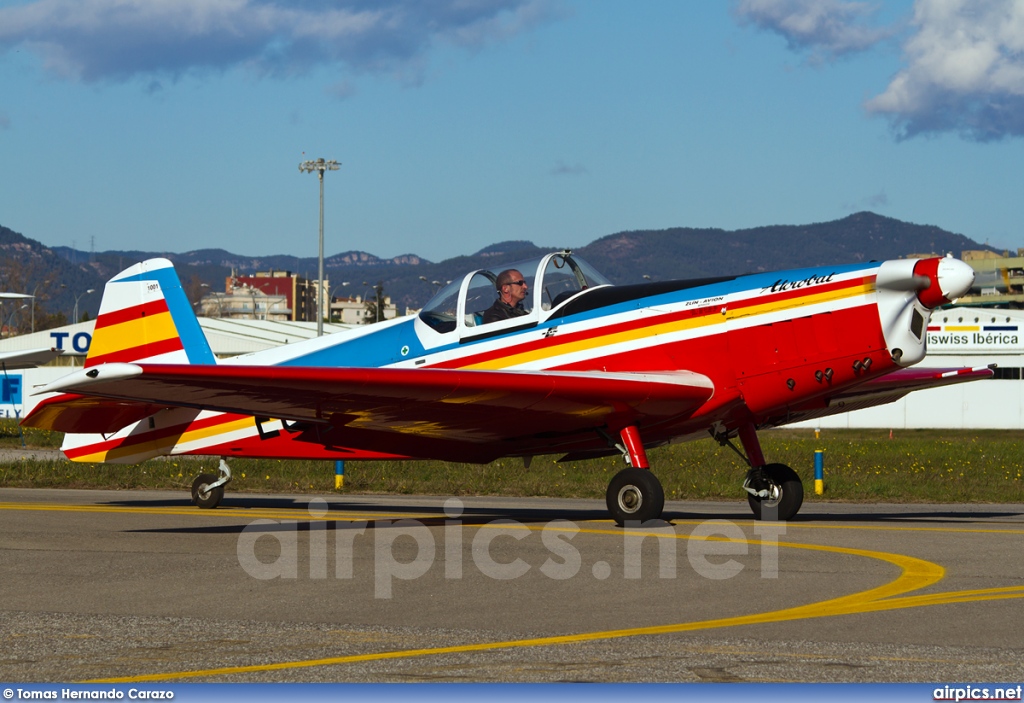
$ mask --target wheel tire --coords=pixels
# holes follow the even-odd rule
[[[217,507],[223,498],[224,492],[224,485],[209,490],[208,486],[218,480],[218,476],[211,474],[202,474],[197,476],[192,485],[191,492],[192,502],[200,508],[207,509],[211,509]]]
[[[626,468],[619,472],[610,482],[606,494],[606,503],[611,516],[620,527],[628,520],[642,522],[661,517],[664,506],[664,492],[659,480],[649,469]]]
[[[762,468],[765,477],[771,485],[772,496],[763,499],[748,493],[748,502],[757,520],[774,521],[784,521],[792,519],[797,513],[802,505],[804,492],[801,480],[794,470],[788,466],[781,464],[768,464]]]

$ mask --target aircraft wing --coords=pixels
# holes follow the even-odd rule
[[[41,348],[0,353],[0,369],[9,371],[22,369],[33,368],[43,365],[63,354],[63,350],[52,348]]]
[[[67,432],[112,432],[163,407],[188,407],[339,428],[344,433],[370,432],[476,444],[554,437],[623,421],[641,424],[679,417],[692,413],[712,396],[715,387],[708,377],[693,372],[633,373],[522,371],[477,371],[430,369],[169,365],[112,363],[80,370],[36,391],[63,393],[41,402],[22,424]]]
[[[827,406],[803,410],[796,410],[791,417],[785,419],[787,423],[823,417],[881,405],[896,401],[913,391],[990,378],[994,376],[994,366],[947,368],[929,368],[915,367],[900,369],[891,373],[871,380],[828,398]]]

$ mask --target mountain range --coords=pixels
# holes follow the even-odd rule
[[[867,212],[859,212],[835,221],[802,225],[773,225],[741,230],[678,228],[618,232],[599,238],[575,251],[616,284],[701,277],[905,257],[914,254],[944,253],[993,248],[935,226],[913,224]],[[77,297],[79,314],[96,315],[104,282],[122,269],[138,261],[162,255],[174,262],[187,293],[195,301],[206,290],[224,290],[226,276],[275,269],[316,278],[317,258],[281,254],[256,257],[232,253],[222,249],[207,249],[182,253],[130,251],[85,252],[63,246],[49,247],[0,225],[0,291],[36,294],[40,302],[36,312],[37,329],[70,321]],[[400,309],[421,307],[437,289],[436,281],[446,282],[476,268],[499,266],[561,248],[519,240],[494,243],[474,253],[435,263],[411,253],[385,260],[363,251],[348,251],[325,258],[325,270],[332,287],[352,295],[365,295],[378,281]],[[20,329],[28,329],[22,318],[29,312],[7,301],[2,308],[3,321],[14,314]]]

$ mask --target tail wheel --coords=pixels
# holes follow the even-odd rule
[[[207,509],[211,509],[217,507],[223,498],[224,492],[224,486],[222,485],[211,489],[209,486],[218,480],[218,476],[211,474],[200,474],[193,482],[191,490],[192,502],[200,508]]]
[[[770,521],[783,521],[788,520],[795,516],[801,507],[803,499],[803,486],[801,480],[794,470],[788,466],[781,464],[769,464],[761,468],[764,477],[769,485],[769,497],[761,498],[748,494],[748,502],[756,519]]]
[[[626,468],[621,471],[611,480],[606,493],[606,504],[612,517],[618,525],[622,526],[627,520],[643,522],[661,517],[664,506],[664,492],[659,480],[649,469]]]

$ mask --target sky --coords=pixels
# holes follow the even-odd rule
[[[172,252],[218,247],[241,255],[317,255],[319,191],[316,175],[299,172],[300,161],[325,157],[342,163],[324,179],[326,255],[357,249],[385,258],[412,252],[435,262],[515,238],[546,247],[577,247],[618,231],[678,227],[740,228],[828,221],[862,210],[946,229],[1004,249],[1024,246],[1024,0],[737,0],[718,2],[558,0],[0,0],[0,224],[51,246]]]

